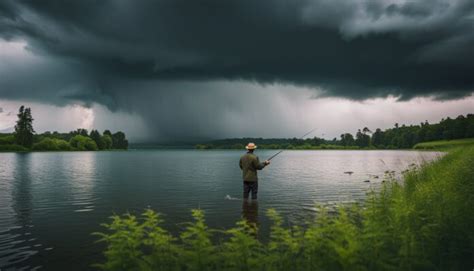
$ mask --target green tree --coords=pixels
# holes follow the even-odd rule
[[[111,136],[106,134],[105,133],[102,137],[102,141],[104,142],[104,149],[111,149],[112,147],[113,141]]]
[[[87,137],[89,137],[88,131],[89,130],[80,128],[74,131],[69,132],[69,134],[67,138],[67,140],[69,140],[74,137],[74,136],[79,135]]]
[[[24,147],[29,148],[33,145],[33,135],[35,132],[32,124],[34,119],[32,117],[31,110],[30,108],[26,108],[22,105],[19,109],[18,115],[17,113],[18,119],[15,126],[15,139],[16,143]]]
[[[371,141],[373,146],[379,148],[383,147],[383,140],[384,134],[380,128],[377,128],[375,132],[373,133]]]
[[[344,133],[346,134],[341,134],[341,145],[346,146],[353,146],[355,145],[355,141],[353,135],[349,133]]]
[[[98,131],[96,130],[92,130],[90,133],[90,138],[95,141],[96,144],[100,151],[101,150],[105,149],[105,143],[102,137]]]
[[[472,137],[474,137],[474,114],[468,114],[467,117],[467,121],[465,137],[467,138]]]
[[[97,144],[91,138],[80,135],[77,135],[70,139],[70,145],[77,150],[84,151],[88,150],[89,151],[94,151],[98,150]]]
[[[455,120],[455,122],[453,126],[453,138],[457,139],[464,138],[468,125],[468,119],[463,116],[464,115],[459,115]]]
[[[454,139],[454,132],[455,120],[454,120],[449,117],[445,118],[447,119],[441,121],[440,124],[442,131],[442,138],[448,140]]]
[[[80,135],[85,136],[87,137],[88,135],[88,130],[86,129],[81,129],[83,128],[77,130]]]
[[[370,144],[370,136],[366,134],[369,130],[370,131],[366,126],[361,133],[361,130],[359,129],[356,135],[356,145],[360,147],[368,147]]]
[[[124,133],[120,131],[115,133],[112,136],[113,144],[113,148],[116,149],[127,149],[128,147],[128,142]]]
[[[72,149],[71,145],[67,142],[61,139],[57,139],[51,138],[46,137],[39,142],[34,144],[32,148],[33,150],[42,151],[68,151],[72,150]]]
[[[421,129],[418,129],[418,140],[421,142],[428,141],[426,140],[427,136],[427,133],[430,126],[427,120],[423,123],[422,121],[420,124]]]

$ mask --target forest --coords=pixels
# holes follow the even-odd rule
[[[89,131],[85,129],[79,129],[67,133],[51,132],[46,132],[39,134],[35,133],[33,126],[33,120],[31,109],[21,106],[18,113],[18,119],[16,123],[14,133],[6,133],[0,134],[0,151],[88,151],[92,151],[116,149],[128,149],[128,141],[125,134],[120,131],[113,133],[107,129],[102,133],[96,130]]]
[[[360,129],[356,132],[355,136],[350,133],[342,133],[339,138],[333,138],[332,140],[316,137],[304,139],[290,138],[272,138],[268,139],[260,138],[236,138],[217,140],[195,145],[195,149],[243,149],[248,142],[255,142],[259,148],[266,149],[407,149],[412,148],[417,144],[421,142],[427,142],[441,140],[448,140],[468,138],[474,138],[474,114],[467,114],[467,116],[461,115],[454,119],[448,117],[435,124],[428,123],[428,121],[422,122],[418,125],[400,125],[396,122],[394,127],[384,130],[378,128],[373,131],[366,127]]]

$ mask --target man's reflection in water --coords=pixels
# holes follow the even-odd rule
[[[259,223],[258,218],[258,201],[254,200],[251,201],[247,200],[243,200],[242,205],[242,216],[248,223],[250,225],[255,228],[256,237],[257,239]]]

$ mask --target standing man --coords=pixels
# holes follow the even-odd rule
[[[248,200],[250,191],[252,195],[252,200],[257,200],[258,185],[258,181],[257,170],[262,170],[266,166],[270,164],[270,161],[267,160],[260,164],[259,158],[253,153],[257,146],[253,143],[249,143],[246,147],[247,153],[240,158],[239,165],[241,169],[243,174],[244,190],[243,196],[244,200]]]

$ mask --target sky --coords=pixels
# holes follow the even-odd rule
[[[201,0],[195,1],[175,0],[137,1],[115,0],[54,0],[1,0],[0,5],[0,132],[11,131],[18,107],[23,104],[32,108],[36,132],[69,131],[77,128],[123,130],[132,142],[149,142],[197,140],[236,137],[294,137],[316,128],[313,135],[331,139],[345,132],[353,133],[366,126],[372,129],[393,127],[394,123],[417,124],[423,121],[438,122],[442,118],[474,113],[474,2],[470,0],[355,0],[351,1],[339,0]]]

